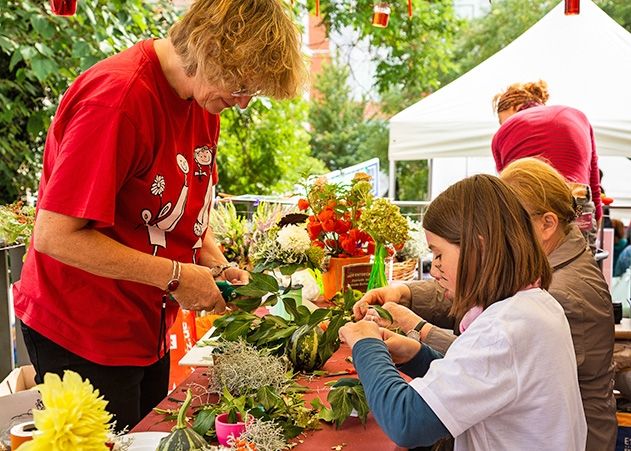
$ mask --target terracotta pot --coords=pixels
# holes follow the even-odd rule
[[[246,425],[243,421],[242,423],[240,414],[237,413],[238,419],[237,423],[227,423],[228,413],[219,414],[215,419],[215,427],[217,438],[220,444],[224,446],[230,446],[228,442],[229,438],[232,437],[236,440],[245,430]]]
[[[342,268],[347,265],[361,263],[369,263],[371,258],[370,254],[362,257],[349,257],[345,258],[331,257],[327,271],[322,273],[322,280],[324,292],[324,296],[326,300],[331,300],[337,292],[342,290]]]

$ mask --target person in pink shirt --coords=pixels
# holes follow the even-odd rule
[[[572,184],[573,194],[582,210],[576,222],[594,251],[596,238],[597,223],[602,216],[602,209],[598,160],[592,127],[584,113],[572,107],[560,105],[546,106],[549,95],[546,82],[541,80],[536,82],[512,84],[504,91],[496,95],[493,100],[494,109],[497,113],[501,127],[493,137],[492,151],[497,171],[501,172],[510,162],[526,157],[539,157],[545,159]]]

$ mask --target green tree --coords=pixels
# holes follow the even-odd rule
[[[606,13],[627,30],[631,33],[631,3],[627,0],[596,0],[596,2]]]
[[[164,35],[176,16],[170,1],[145,2],[141,0],[79,0],[76,16],[58,17],[51,14],[48,2],[37,0],[0,0],[0,101],[3,105],[0,116],[0,203],[10,202],[25,194],[26,190],[34,191],[37,187],[45,135],[61,95],[78,74],[100,60],[132,45],[144,38]]]
[[[366,99],[354,100],[348,81],[349,75],[349,67],[338,64],[335,60],[328,64],[324,65],[321,73],[317,76],[315,84],[318,94],[313,100],[309,114],[309,121],[311,125],[311,146],[314,156],[321,160],[332,170],[343,168],[376,157],[380,158],[381,165],[387,164],[388,127],[385,121],[374,116],[366,118],[365,113],[368,107],[368,103]]]
[[[386,28],[375,28],[371,23],[374,0],[357,0],[352,2],[327,1],[322,3],[322,20],[329,33],[336,32],[348,35],[347,28],[357,31],[360,40],[367,39],[373,51],[371,58],[376,65],[376,88],[379,95],[394,91],[399,95],[397,107],[400,110],[440,87],[441,77],[452,70],[453,64],[452,53],[453,39],[457,35],[460,23],[453,13],[452,0],[413,0],[413,17],[408,17],[406,1],[390,2],[391,11],[390,22]]]
[[[235,194],[278,194],[291,191],[296,183],[306,174],[320,174],[326,172],[324,164],[310,155],[309,135],[306,129],[308,114],[308,104],[303,100],[275,101],[265,98],[254,98],[246,110],[235,108],[222,112],[222,131],[220,137],[218,156],[218,165],[220,169],[219,191]]]

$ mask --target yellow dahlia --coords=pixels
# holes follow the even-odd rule
[[[82,450],[86,451],[107,450],[106,443],[108,437],[109,423],[111,416],[105,409],[107,403],[99,393],[87,380],[83,381],[77,373],[66,370],[62,380],[57,374],[47,373],[44,378],[44,383],[37,387],[41,394],[45,410],[35,410],[33,413],[35,425],[38,430],[33,440],[22,445],[20,449],[26,451],[51,451]]]

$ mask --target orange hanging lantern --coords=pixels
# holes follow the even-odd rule
[[[385,2],[381,2],[374,5],[373,10],[372,25],[379,28],[383,28],[387,27],[391,11],[389,4]]]
[[[71,16],[75,14],[77,4],[77,0],[50,0],[50,4],[52,12],[56,15],[61,16]]]
[[[580,0],[565,0],[565,15],[578,15],[580,12]]]

